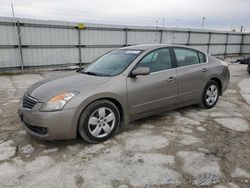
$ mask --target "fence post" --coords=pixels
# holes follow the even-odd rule
[[[191,31],[188,31],[188,35],[187,44],[186,43],[187,47],[190,43]]]
[[[79,58],[79,67],[81,71],[82,65],[82,60],[81,45],[82,47],[81,42],[81,30],[87,29],[86,28],[86,27],[84,23],[79,23],[77,27],[76,28],[78,31],[78,44]]]
[[[128,44],[128,28],[126,26],[125,31],[125,45],[123,46],[127,46]]]
[[[159,31],[161,32],[160,38],[160,42],[162,45],[163,41],[163,29]]]
[[[226,36],[225,51],[224,54],[224,58],[226,58],[227,51],[228,43],[229,33],[227,33]]]
[[[79,67],[81,71],[82,65],[82,60],[81,45],[81,30],[78,26],[78,44],[79,58]]]
[[[241,38],[241,42],[239,55],[242,55],[242,51],[244,42],[244,34],[242,32]]]
[[[211,38],[212,32],[209,32],[209,38],[208,42],[207,46],[208,44],[207,48],[207,52],[208,54],[210,50]]]
[[[20,23],[18,20],[16,24],[17,25],[17,29],[18,41],[18,46],[20,57],[21,72],[25,71],[24,70],[23,58],[22,47],[21,34]]]
[[[173,30],[173,44],[175,44],[175,30]]]

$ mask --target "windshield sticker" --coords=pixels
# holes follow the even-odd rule
[[[130,50],[126,51],[126,53],[133,54],[137,54],[141,52],[142,51],[136,50]]]

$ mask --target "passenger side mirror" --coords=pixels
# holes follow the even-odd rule
[[[146,75],[150,74],[150,69],[147,67],[139,67],[135,69],[134,69],[131,74],[134,78],[135,77],[141,75]]]

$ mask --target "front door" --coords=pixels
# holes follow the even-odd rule
[[[130,116],[139,115],[145,113],[149,113],[154,111],[158,109],[171,107],[176,104],[177,90],[176,71],[173,67],[169,48],[164,48],[155,50],[144,57],[134,68],[141,67],[148,67],[150,70],[150,74],[145,76],[129,77],[127,78],[128,100],[129,105],[130,109]]]

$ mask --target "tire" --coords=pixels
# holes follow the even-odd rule
[[[208,109],[213,108],[216,104],[219,98],[220,90],[220,89],[216,81],[212,80],[210,80],[205,87],[203,92],[201,102],[199,106],[203,108]]]
[[[82,138],[86,141],[90,143],[99,143],[105,141],[115,135],[120,125],[120,115],[119,111],[115,105],[111,102],[107,100],[99,100],[90,104],[82,113],[79,119],[78,128],[78,132]]]

